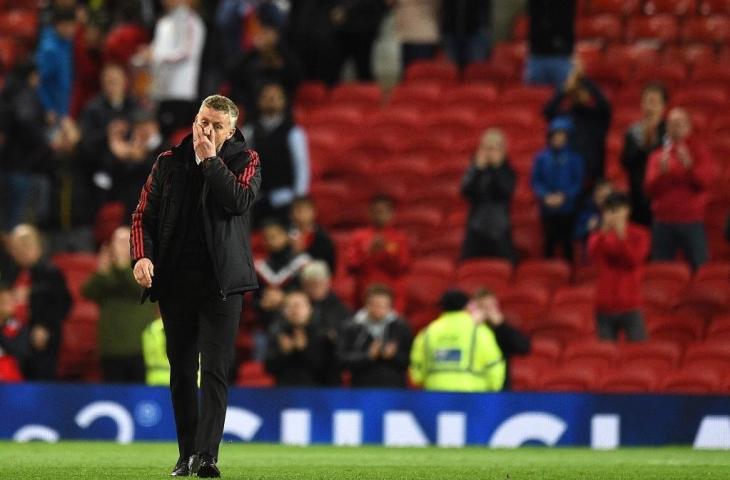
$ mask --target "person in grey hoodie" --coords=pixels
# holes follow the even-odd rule
[[[406,374],[409,362],[409,356],[412,340],[412,336],[409,325],[392,309],[393,299],[392,291],[387,286],[374,284],[367,289],[365,296],[365,307],[356,313],[351,322],[340,337],[339,350],[339,357],[342,368],[350,371],[352,387],[404,388],[406,384]]]

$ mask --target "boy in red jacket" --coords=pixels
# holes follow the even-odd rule
[[[713,177],[713,167],[712,160],[706,148],[693,136],[689,115],[684,109],[674,108],[669,113],[667,121],[667,134],[663,147],[656,150],[649,158],[644,187],[650,200],[655,221],[653,226],[652,259],[657,260],[674,260],[677,250],[681,250],[695,270],[708,260],[709,255],[704,227],[704,221],[708,187]]]
[[[380,195],[373,198],[370,203],[371,226],[360,229],[353,233],[349,243],[346,259],[346,264],[349,272],[354,275],[356,284],[355,293],[355,303],[360,305],[363,299],[363,295],[369,285],[377,283],[386,285],[393,290],[395,309],[402,314],[406,305],[406,295],[404,281],[404,276],[410,266],[411,258],[408,239],[404,233],[391,225],[393,214],[393,200],[386,195]]]
[[[641,341],[647,338],[641,311],[641,270],[649,252],[650,240],[648,232],[641,226],[629,223],[630,211],[630,199],[625,193],[616,192],[609,195],[602,205],[602,219],[601,228],[590,236],[588,245],[589,255],[597,266],[599,274],[596,295],[597,324],[599,337],[603,340],[616,340],[620,330],[624,330],[628,341]]]

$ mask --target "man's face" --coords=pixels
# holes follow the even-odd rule
[[[680,141],[685,139],[691,132],[691,126],[688,114],[685,110],[678,108],[674,108],[669,113],[667,120],[667,134],[675,141]]]
[[[315,220],[315,212],[314,208],[312,204],[308,202],[299,202],[294,204],[291,214],[293,222],[297,225],[302,225],[307,226],[313,224]]]
[[[10,253],[17,264],[23,268],[28,268],[33,266],[40,259],[42,252],[40,241],[34,233],[21,226],[17,228],[11,235],[10,240]]]
[[[475,305],[479,310],[483,312],[488,313],[492,312],[498,309],[499,305],[496,296],[492,295],[484,295],[474,300]]]
[[[283,113],[286,107],[286,96],[281,86],[277,85],[269,85],[264,87],[260,94],[259,101],[259,108],[262,114],[267,115],[275,115]]]
[[[377,321],[383,320],[391,310],[392,306],[391,298],[386,295],[378,294],[376,295],[371,295],[366,302],[366,309],[370,318]]]
[[[393,209],[390,202],[384,201],[376,201],[371,205],[370,210],[370,215],[372,223],[377,227],[383,227],[390,223],[392,219],[393,215]]]
[[[607,225],[611,226],[615,228],[624,228],[628,222],[630,215],[630,209],[627,205],[623,205],[608,209],[603,211],[603,223]]]
[[[230,116],[225,112],[213,109],[204,105],[199,111],[196,120],[197,124],[201,127],[205,136],[210,138],[211,134],[217,152],[220,150],[225,142],[232,137],[235,132],[235,128],[232,124]]]
[[[567,133],[563,130],[557,130],[550,135],[550,143],[551,147],[558,150],[563,148],[567,143],[568,138]]]
[[[5,320],[12,316],[14,312],[14,306],[13,297],[10,290],[4,290],[0,292],[0,322]]]
[[[285,300],[283,313],[288,323],[295,327],[302,327],[308,325],[312,312],[311,305],[306,295],[300,292],[288,294]]]
[[[596,205],[599,206],[603,203],[608,196],[612,193],[613,189],[610,183],[602,183],[596,187],[593,195],[593,199]]]
[[[666,104],[662,95],[659,91],[649,89],[642,94],[640,107],[642,112],[645,117],[657,118],[662,116],[666,107]]]
[[[278,225],[271,225],[264,228],[263,232],[264,242],[268,252],[278,252],[289,246],[289,236],[285,229]]]
[[[312,279],[308,279],[303,282],[303,289],[313,301],[320,301],[326,298],[329,293],[331,284],[330,280],[326,278],[314,278]]]
[[[76,31],[76,21],[61,21],[56,24],[55,28],[59,36],[67,40],[71,40],[74,38]]]
[[[493,137],[486,137],[482,139],[479,148],[481,152],[483,152],[490,163],[500,163],[504,159],[505,153],[505,148],[504,143],[497,138]]]
[[[122,98],[124,96],[127,86],[127,81],[125,73],[120,67],[112,66],[104,69],[101,76],[101,86],[105,96],[109,98],[116,99]]]

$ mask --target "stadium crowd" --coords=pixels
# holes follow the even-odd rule
[[[3,54],[4,84],[0,98],[0,328],[0,380],[102,379],[109,382],[165,383],[164,337],[154,304],[141,304],[130,266],[128,223],[155,157],[187,136],[201,98],[221,91],[241,106],[240,128],[262,160],[262,194],[254,208],[256,268],[261,289],[247,298],[237,347],[241,368],[230,375],[244,384],[404,387],[410,384],[445,390],[493,391],[511,387],[511,358],[550,351],[528,320],[546,315],[547,298],[563,286],[585,302],[592,326],[552,323],[559,346],[588,331],[601,340],[643,342],[653,337],[644,309],[645,267],[650,260],[693,276],[715,257],[706,230],[707,209],[715,191],[728,189],[722,160],[714,157],[707,136],[696,133],[697,111],[673,102],[671,87],[650,76],[635,84],[634,108],[618,149],[609,142],[616,91],[606,92],[605,74],[580,55],[576,19],[595,2],[528,0],[524,86],[514,85],[527,99],[527,122],[518,123],[523,111],[507,108],[479,124],[479,135],[459,136],[464,114],[435,124],[423,136],[407,127],[419,123],[404,100],[432,95],[434,85],[427,82],[404,94],[411,76],[431,69],[465,76],[484,65],[486,82],[500,78],[499,45],[493,41],[492,2],[484,0],[253,1],[133,0],[102,1],[58,0],[14,11],[28,15],[30,32],[19,27],[12,56]],[[325,92],[354,75],[350,104],[363,106],[374,91],[373,51],[385,19],[393,14],[405,80],[392,90],[390,112],[366,112],[384,121],[375,126],[347,109],[323,111]],[[388,165],[375,137],[392,129],[384,138],[413,136],[412,149]],[[529,274],[530,261],[566,279],[585,272],[589,292]],[[422,161],[440,140],[455,158],[436,166]],[[360,150],[339,135],[350,125],[371,142]],[[519,239],[515,221],[523,214],[542,227]],[[431,217],[436,197],[453,197],[458,188],[461,198]],[[486,86],[462,102],[479,110]],[[323,161],[322,144],[342,143],[327,153],[331,161]],[[618,176],[608,156],[620,150]],[[712,314],[730,314],[727,301]],[[516,289],[505,289],[517,269]],[[502,292],[514,308],[501,308]]]

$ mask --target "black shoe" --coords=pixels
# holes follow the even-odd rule
[[[209,455],[200,455],[200,461],[199,466],[197,472],[198,478],[220,478],[220,471],[216,464],[216,459]]]
[[[197,455],[193,455],[188,457],[180,457],[174,469],[171,474],[171,476],[178,477],[184,477],[194,475],[197,471],[197,466],[198,460]]]

